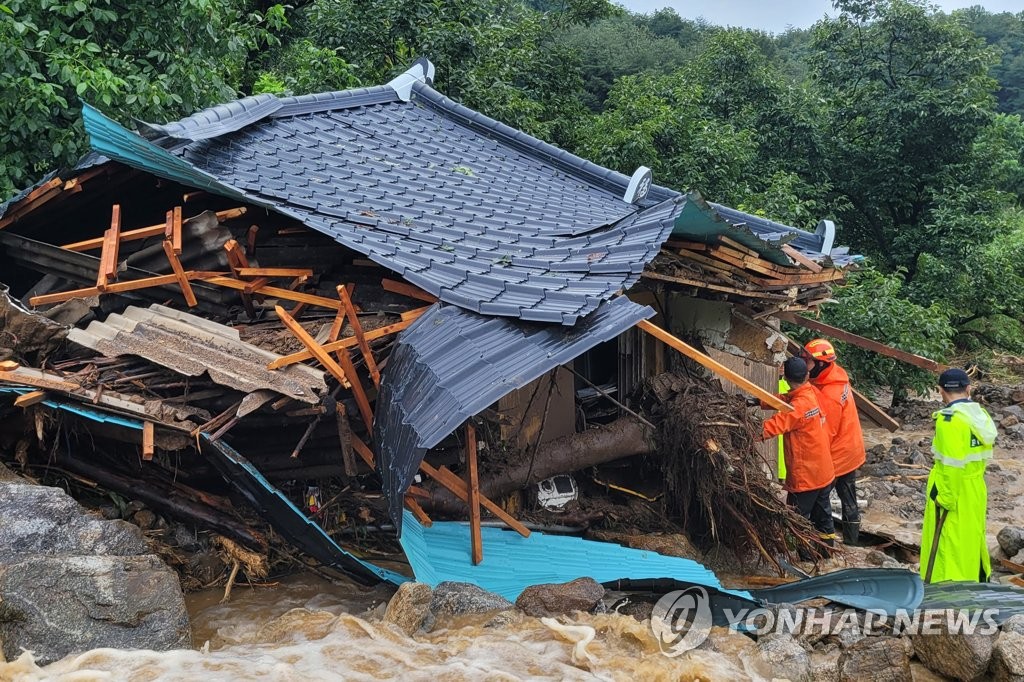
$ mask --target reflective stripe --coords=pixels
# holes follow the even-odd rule
[[[993,449],[986,450],[969,454],[962,458],[956,458],[947,456],[939,451],[933,446],[932,451],[934,460],[948,466],[959,468],[964,468],[967,463],[990,460],[993,455]]]

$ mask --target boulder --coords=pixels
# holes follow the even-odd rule
[[[0,610],[0,643],[7,658],[16,657],[23,648],[35,652],[36,661],[45,664],[74,653],[100,647],[166,650],[190,646],[190,624],[177,574],[150,551],[138,527],[123,521],[107,521],[91,515],[60,489],[33,485],[21,480],[0,483]]]
[[[1020,404],[1015,404],[1004,407],[1003,411],[1006,415],[1016,417],[1019,422],[1024,422],[1024,407]],[[1016,392],[1012,395],[1016,397],[1024,394],[1024,392]]]
[[[991,678],[996,682],[1024,682],[1024,634],[1011,630],[1004,629],[996,641],[990,665]]]
[[[1010,414],[1002,418],[999,422],[999,426],[1004,429],[1007,429],[1021,423],[1021,421],[1016,415]]]
[[[900,639],[892,637],[869,637],[859,641],[843,651],[839,658],[839,681],[844,682],[857,682],[861,680],[871,680],[875,682],[911,682],[913,678],[907,648]]]
[[[1006,526],[997,534],[997,540],[1000,546],[1007,557],[1013,557],[1024,548],[1024,528],[1016,526]]]
[[[516,605],[528,615],[536,617],[550,617],[578,611],[591,611],[604,596],[605,590],[601,585],[591,578],[579,578],[567,583],[534,585],[525,589],[516,600]]]
[[[810,665],[809,670],[811,678],[816,682],[840,682],[839,661],[839,651],[834,649],[826,652],[812,652],[810,655]]]
[[[940,632],[929,634],[922,633],[913,637],[913,645],[917,658],[933,671],[957,680],[968,681],[981,678],[988,669],[996,638],[996,634],[953,634],[942,628]]]
[[[775,678],[787,678],[793,682],[812,682],[811,659],[810,655],[791,635],[774,633],[758,638],[757,647],[759,655],[770,667]]]
[[[398,590],[388,603],[384,616],[383,621],[395,625],[406,634],[411,635],[425,627],[429,627],[432,623],[430,608],[432,597],[432,591],[428,584],[416,582],[406,582],[399,586]]]
[[[1002,632],[1014,632],[1018,634],[1024,635],[1024,614],[1018,614],[1012,616],[1003,622],[1001,629]]]
[[[469,614],[475,614],[514,609],[515,605],[507,599],[469,583],[446,581],[437,585],[433,592],[429,605],[430,612],[438,619],[456,617]]]
[[[0,565],[0,635],[6,657],[13,658],[24,648],[35,652],[37,662],[50,662],[75,652],[104,647],[167,650],[191,646],[190,625],[177,575],[154,555],[130,556],[38,556]]]

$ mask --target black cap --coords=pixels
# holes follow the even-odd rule
[[[951,368],[946,370],[939,376],[938,385],[942,388],[948,391],[954,391],[963,389],[970,385],[970,379],[968,375],[964,370],[957,368]]]
[[[806,380],[808,373],[808,367],[806,361],[799,357],[790,357],[784,364],[784,375],[787,381],[793,381],[799,383]]]

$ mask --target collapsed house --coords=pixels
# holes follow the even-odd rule
[[[53,467],[197,523],[261,553],[271,540],[241,517],[230,498],[238,491],[294,548],[362,583],[405,578],[343,551],[337,539],[347,525],[385,522],[370,510],[381,503],[418,576],[489,575],[499,583],[511,569],[501,558],[523,551],[557,552],[559,538],[527,545],[532,530],[518,517],[532,509],[562,510],[580,495],[581,481],[651,506],[665,498],[664,470],[624,465],[660,447],[644,400],[665,404],[683,394],[722,414],[688,436],[701,451],[728,458],[730,449],[752,447],[753,437],[727,415],[745,413],[745,404],[656,380],[672,370],[711,371],[728,387],[789,409],[772,394],[788,343],[778,319],[817,307],[858,258],[834,246],[834,226],[824,220],[812,234],[656,186],[645,167],[628,177],[595,165],[456,104],[431,88],[433,66],[424,60],[381,87],[294,97],[252,96],[164,125],[143,124],[135,134],[86,105],[83,117],[94,151],[73,168],[52,174],[5,204],[0,212],[0,277],[14,297],[3,296],[6,337],[1,336],[0,404],[25,420],[3,419],[0,438],[23,467]],[[664,578],[661,563],[646,571],[633,568],[608,578]],[[606,548],[594,553],[605,566],[637,559]],[[469,524],[434,523],[434,514],[468,516]],[[482,527],[487,514],[519,534]],[[690,580],[711,584],[697,564]],[[891,425],[877,407],[868,414]],[[759,451],[771,463],[771,442]],[[490,546],[500,558],[483,561]]]

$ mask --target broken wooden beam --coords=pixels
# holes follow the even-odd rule
[[[406,494],[404,500],[406,505],[421,524],[425,527],[431,527],[433,522],[412,495]]]
[[[381,280],[384,290],[427,302],[432,303],[437,302],[438,298],[419,288],[409,284],[385,278]]]
[[[110,228],[105,232],[104,236],[96,287],[102,291],[106,288],[109,281],[117,279],[117,270],[120,240],[120,233],[121,213],[119,204],[113,204]]]
[[[16,203],[8,208],[7,212],[0,220],[0,230],[19,220],[22,217],[63,192],[63,179],[56,177],[42,184]]]
[[[336,406],[336,416],[339,440],[342,456],[345,475],[348,477],[354,477],[357,473],[356,465],[353,454],[352,434],[346,410],[343,404],[339,402]]]
[[[821,322],[792,313],[779,313],[777,318],[826,335],[847,343],[869,350],[884,356],[896,359],[916,367],[937,373],[943,372],[948,366],[922,356],[907,352]]]
[[[171,274],[107,284],[106,288],[91,287],[69,291],[35,296],[29,299],[30,306],[38,306],[61,302],[75,298],[84,298],[101,294],[123,293],[123,292],[178,283],[177,275]],[[187,271],[183,274],[189,281],[198,280],[209,280],[221,278],[222,273],[216,273],[196,271]]]
[[[237,268],[236,275],[243,278],[254,277],[283,278],[306,277],[311,277],[313,273],[312,269],[302,268],[268,267],[250,267],[246,266]]]
[[[412,322],[426,311],[429,307],[424,307],[411,312],[417,313],[408,319],[370,331],[365,333],[365,340],[370,341],[379,339],[401,331],[408,327]],[[313,354],[306,350],[281,357],[269,363],[267,367],[272,370],[305,361],[313,358]],[[325,344],[322,346],[325,351],[332,352],[357,346],[358,343],[354,336]]]
[[[354,335],[363,357],[368,371],[376,387],[380,387],[380,373],[365,335],[353,304],[345,286],[339,284],[336,289],[349,323],[353,330]]]
[[[897,431],[901,426],[899,422],[890,416],[880,407],[864,395],[855,389],[853,389],[854,400],[860,414],[864,415],[877,425],[891,432]]]
[[[792,406],[782,400],[776,395],[767,391],[693,347],[666,331],[646,320],[642,320],[636,324],[641,329],[716,374],[748,393],[770,405],[774,408],[783,412],[789,412],[793,410]]]
[[[469,503],[469,492],[465,481],[443,466],[436,468],[424,461],[420,465],[421,470],[433,478],[441,485],[448,489],[452,494],[464,503]],[[480,504],[511,528],[524,537],[528,537],[531,533],[528,529],[485,495],[481,492],[480,499]]]
[[[184,298],[189,307],[194,307],[198,305],[198,302],[184,269],[179,259],[180,248],[176,253],[173,247],[173,241],[165,239],[162,243],[163,249],[171,266],[174,276],[180,287]]]
[[[475,428],[471,422],[467,422],[466,429],[466,482],[468,493],[467,503],[469,508],[471,547],[471,559],[474,565],[480,564],[483,559],[480,506],[480,493],[477,466],[477,445]]]
[[[823,266],[817,263],[790,245],[787,244],[782,246],[783,252],[796,262],[814,273],[819,273],[823,270]]]
[[[155,440],[155,426],[153,422],[144,420],[142,432],[142,460],[149,461],[153,459],[155,448],[154,442]]]
[[[122,232],[120,241],[124,242],[166,235],[166,221],[159,224]],[[103,237],[66,244],[60,248],[78,252],[101,248],[103,244]],[[244,207],[215,212],[219,222],[223,222],[241,216],[248,210]]]
[[[17,407],[26,408],[32,405],[42,402],[48,398],[47,392],[43,390],[38,390],[23,394],[17,397],[14,402],[14,406]]]
[[[303,344],[313,357],[342,385],[348,384],[349,380],[343,369],[331,356],[291,315],[280,306],[276,306],[275,310],[279,318],[298,340]]]
[[[337,311],[341,308],[341,304],[338,300],[266,285],[252,288],[253,293],[260,294],[275,298],[307,303],[307,304],[326,308]],[[208,278],[207,283],[243,291],[249,287],[250,283],[243,280],[222,276]]]

